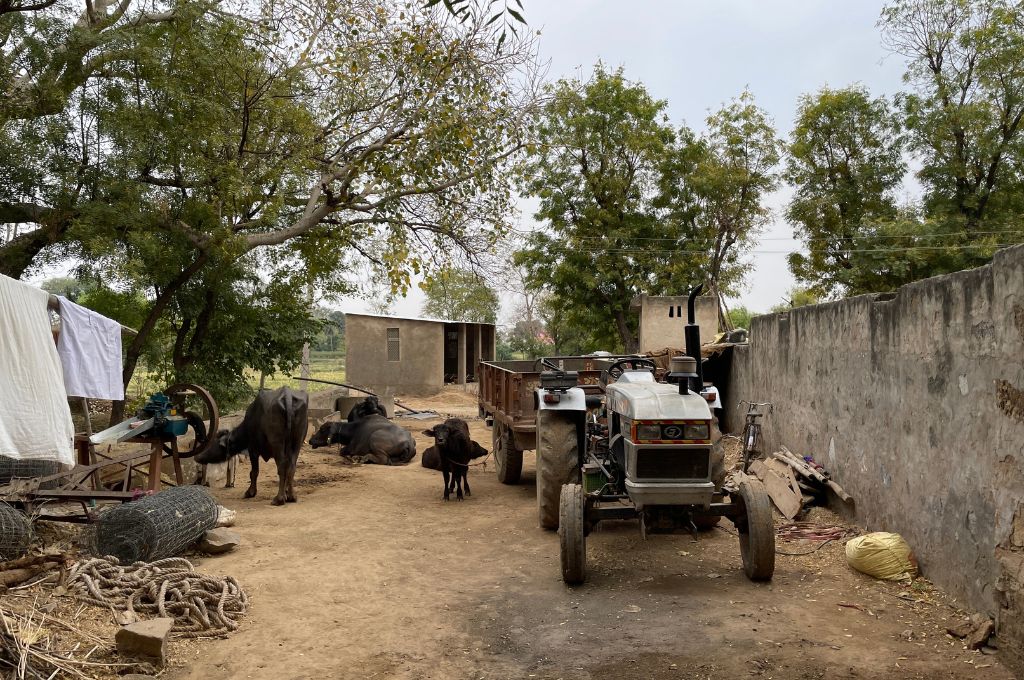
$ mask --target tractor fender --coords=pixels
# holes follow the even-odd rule
[[[561,411],[585,413],[587,409],[586,400],[586,393],[578,387],[568,389],[565,393],[556,393],[559,397],[559,401],[555,403],[549,403],[544,401],[544,395],[549,391],[542,389],[536,390],[534,394],[534,404],[537,411],[550,411],[554,410]]]

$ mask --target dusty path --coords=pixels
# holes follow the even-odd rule
[[[808,557],[782,557],[771,585],[753,585],[742,576],[736,537],[720,529],[701,535],[699,542],[688,536],[657,536],[643,542],[633,523],[606,527],[589,538],[590,582],[570,590],[559,579],[557,535],[537,528],[531,458],[521,486],[501,486],[491,468],[471,470],[472,499],[442,503],[440,474],[420,468],[418,458],[407,468],[343,467],[336,456],[304,449],[300,461],[299,503],[278,508],[270,506],[276,474],[265,466],[257,499],[242,500],[248,465],[239,466],[239,489],[216,490],[225,505],[238,511],[237,528],[245,544],[230,555],[202,560],[202,570],[235,575],[252,594],[253,607],[241,630],[228,639],[196,644],[175,643],[169,678],[460,678],[561,678],[565,679],[676,678],[1013,678],[994,657],[965,651],[943,633],[952,609],[935,593],[921,594],[855,574],[846,567],[838,542]],[[489,448],[489,433],[481,421],[472,421],[474,436]],[[424,422],[400,421],[418,433]],[[786,545],[794,553],[807,546]]]

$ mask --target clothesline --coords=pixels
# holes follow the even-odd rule
[[[48,301],[48,308],[53,311],[58,312],[60,311],[59,301],[56,295],[50,294]],[[136,336],[139,333],[135,330],[126,326],[119,324],[124,335]]]

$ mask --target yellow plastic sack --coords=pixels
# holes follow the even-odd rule
[[[917,573],[917,563],[910,547],[900,535],[886,532],[875,532],[851,539],[846,545],[846,556],[849,565],[856,570],[877,578],[887,580],[899,580],[905,578],[913,578]]]

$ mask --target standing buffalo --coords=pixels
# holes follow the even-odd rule
[[[471,491],[468,482],[468,469],[470,461],[487,453],[478,443],[470,439],[468,424],[461,418],[451,418],[423,432],[434,439],[436,443],[426,451],[422,462],[424,467],[428,467],[428,454],[437,455],[438,463],[444,479],[444,500],[448,502],[451,491],[456,490],[457,500],[464,500],[464,494],[470,497]]]
[[[279,479],[278,493],[271,502],[275,505],[296,501],[294,490],[294,477],[298,456],[307,427],[308,395],[304,392],[296,392],[287,387],[282,387],[275,390],[261,390],[247,409],[242,423],[231,430],[219,430],[214,444],[206,451],[194,458],[200,464],[223,463],[236,454],[248,451],[251,463],[250,484],[244,496],[250,498],[256,495],[256,484],[259,472],[259,459],[276,462]]]

